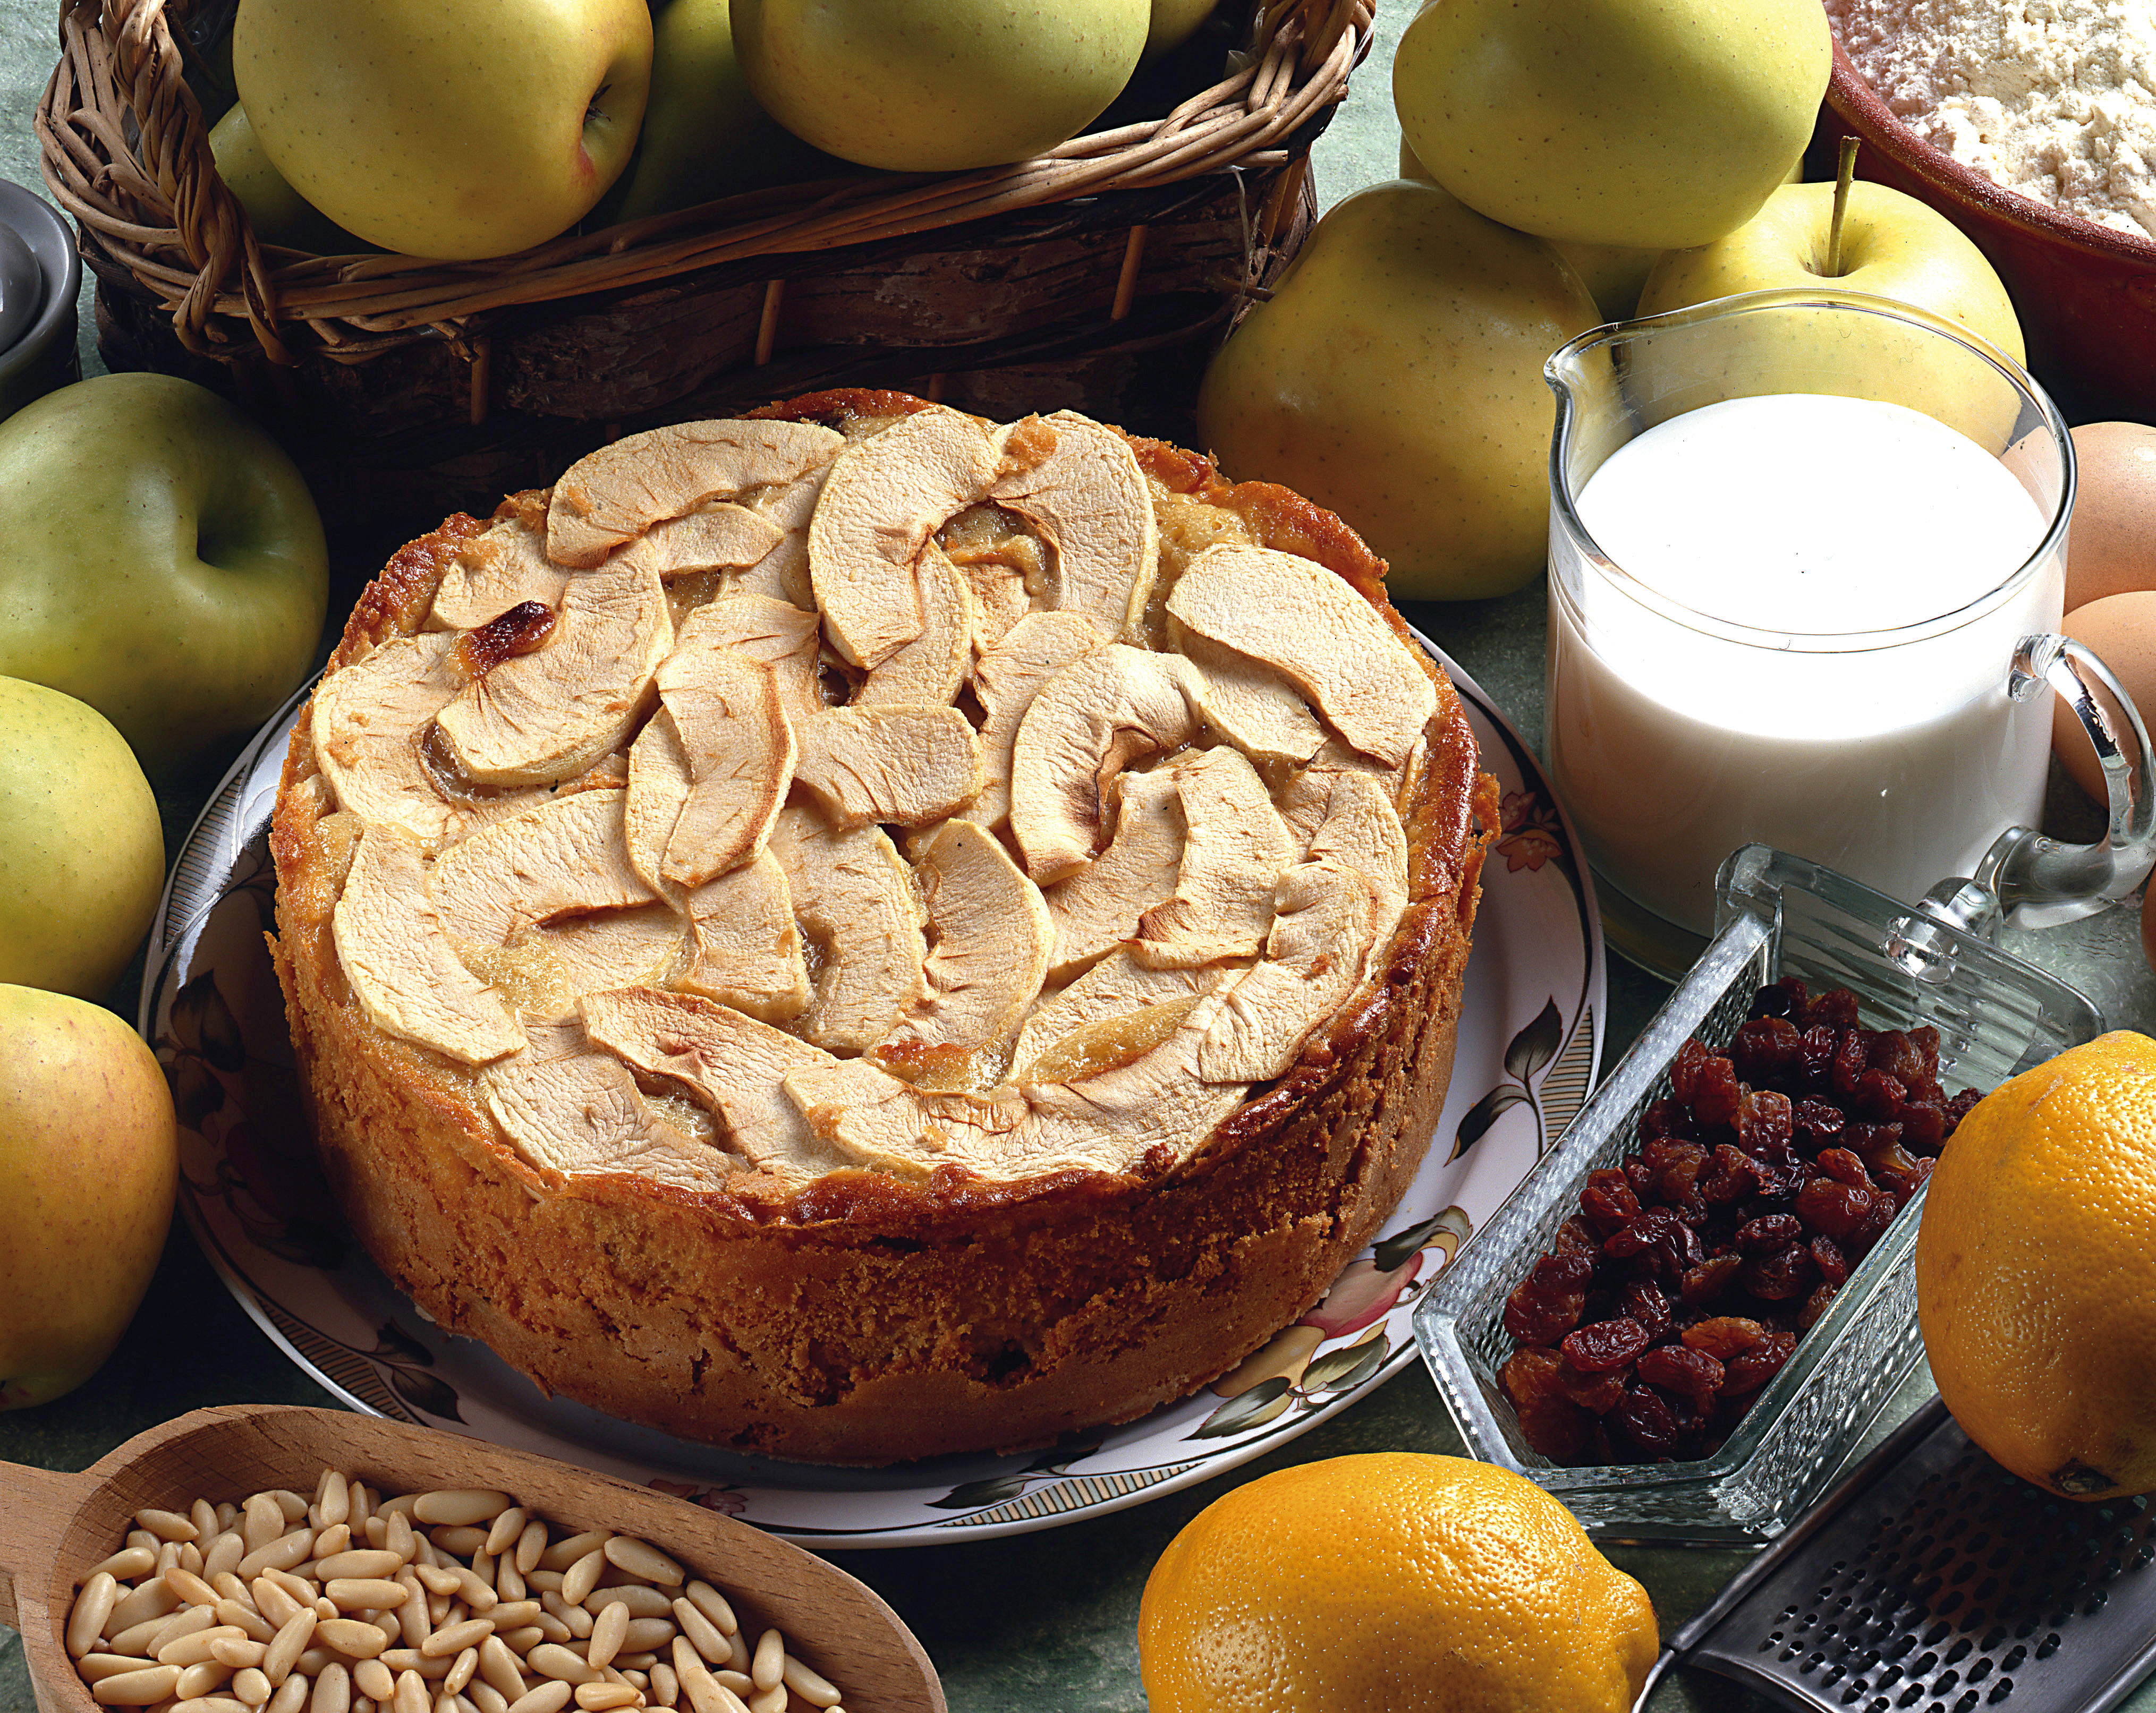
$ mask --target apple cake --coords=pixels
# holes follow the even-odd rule
[[[480,521],[461,515],[399,551],[364,594],[291,741],[275,818],[279,971],[323,1163],[361,1240],[393,1280],[445,1327],[481,1340],[542,1387],[640,1423],[762,1454],[867,1465],[952,1451],[1024,1449],[1137,1414],[1214,1379],[1312,1305],[1394,1206],[1419,1165],[1442,1103],[1494,797],[1458,697],[1383,598],[1383,566],[1338,519],[1276,486],[1225,482],[1208,459],[1065,413],[1001,425],[902,394],[843,392],[621,439]]]

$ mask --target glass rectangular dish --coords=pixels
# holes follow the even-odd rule
[[[1570,1468],[1554,1464],[1527,1445],[1496,1375],[1514,1347],[1502,1323],[1507,1296],[1573,1213],[1589,1172],[1617,1165],[1635,1148],[1640,1115],[1670,1091],[1669,1065],[1687,1037],[1719,1049],[1733,1037],[1758,987],[1795,975],[1816,992],[1845,987],[1857,994],[1864,1028],[1932,1026],[1939,1030],[1941,1085],[1984,1091],[2105,1029],[2102,1013],[2074,988],[2009,954],[1830,869],[1756,844],[1735,853],[1718,876],[1717,933],[1707,950],[1579,1115],[1489,1223],[1468,1242],[1417,1307],[1413,1326],[1423,1357],[1473,1457],[1514,1469],[1561,1499],[1599,1540],[1728,1546],[1759,1542],[1781,1532],[1823,1489],[1921,1354],[1912,1259],[1923,1196],[1920,1191],[1875,1245],[1723,1446],[1712,1458],[1688,1463]]]

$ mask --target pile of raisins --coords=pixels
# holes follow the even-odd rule
[[[1759,991],[1725,1056],[1688,1039],[1671,1066],[1671,1095],[1649,1106],[1623,1167],[1590,1173],[1579,1209],[1508,1300],[1503,1324],[1517,1347],[1500,1372],[1528,1444],[1556,1463],[1575,1465],[1691,1460],[1716,1451],[1930,1171],[1943,1145],[1979,1095],[1940,1089],[1938,1033],[1930,1028],[1876,1032],[1858,1028],[1856,996],[1840,988],[1809,998],[1804,982],[1791,978]]]

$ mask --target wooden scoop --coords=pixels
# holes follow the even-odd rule
[[[78,1585],[98,1563],[121,1548],[138,1509],[187,1511],[195,1498],[237,1502],[254,1491],[282,1487],[310,1495],[326,1465],[393,1495],[446,1488],[495,1488],[567,1532],[602,1529],[642,1537],[725,1593],[751,1639],[770,1626],[783,1632],[788,1649],[842,1690],[846,1713],[947,1713],[937,1675],[924,1650],[893,1611],[862,1582],[805,1551],[696,1505],[546,1459],[453,1435],[355,1414],[296,1407],[242,1406],[201,1409],[136,1436],[78,1476],[0,1462],[0,1623],[21,1631],[31,1681],[42,1713],[103,1713],[64,1649],[66,1622]]]

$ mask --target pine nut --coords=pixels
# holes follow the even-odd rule
[[[452,1692],[460,1694],[471,1681],[477,1670],[479,1656],[476,1646],[470,1646],[460,1651],[453,1663],[447,1678],[444,1680],[445,1687]]]
[[[111,1573],[102,1571],[93,1573],[77,1597],[66,1628],[64,1645],[69,1655],[78,1659],[94,1651],[120,1598],[117,1581]]]
[[[618,1603],[626,1606],[632,1618],[654,1618],[670,1614],[674,1600],[660,1589],[640,1584],[627,1584],[597,1589],[583,1603],[596,1617],[603,1606]]]
[[[93,1684],[105,1678],[131,1671],[150,1669],[158,1663],[152,1657],[105,1652],[93,1652],[76,1660],[76,1669],[85,1680]]]
[[[221,1598],[216,1590],[201,1578],[177,1566],[163,1572],[162,1580],[188,1606],[213,1607]]]
[[[429,1528],[429,1537],[439,1550],[463,1557],[467,1557],[484,1549],[485,1531],[475,1526],[465,1525],[446,1525]]]
[[[531,1671],[573,1685],[599,1680],[601,1674],[572,1650],[557,1644],[543,1643],[530,1650],[526,1662]]]
[[[728,1659],[731,1651],[728,1643],[705,1613],[686,1598],[675,1600],[671,1606],[680,1632],[705,1660],[716,1664]]]
[[[311,1609],[302,1608],[276,1631],[264,1656],[262,1667],[274,1686],[280,1686],[290,1675],[299,1657],[310,1644],[320,1619]]]
[[[839,1704],[841,1699],[838,1689],[803,1662],[789,1654],[783,1662],[783,1680],[788,1690],[817,1709],[828,1709]]]
[[[249,1497],[243,1510],[241,1531],[248,1553],[254,1553],[288,1532],[281,1507],[266,1492]]]
[[[348,1550],[351,1545],[351,1530],[346,1523],[321,1526],[316,1530],[313,1544],[313,1551],[317,1560],[341,1553]]]
[[[238,1574],[249,1581],[270,1568],[290,1571],[309,1560],[312,1551],[312,1535],[303,1528],[275,1538],[256,1550],[250,1551],[238,1567]]]
[[[480,1713],[506,1713],[511,1702],[489,1683],[483,1680],[469,1684],[463,1694]]]
[[[657,1706],[672,1706],[678,1701],[680,1691],[678,1680],[672,1666],[660,1662],[650,1669],[648,1699]]]
[[[747,1673],[735,1670],[730,1668],[714,1669],[712,1675],[721,1685],[739,1697],[745,1698],[757,1692],[752,1680]]]
[[[388,1549],[345,1549],[318,1557],[314,1567],[314,1574],[324,1582],[340,1578],[385,1578],[393,1577],[407,1562]]]
[[[580,1606],[594,1589],[607,1562],[603,1547],[593,1549],[564,1572],[560,1597],[570,1606]]]
[[[213,1609],[218,1623],[239,1628],[252,1639],[266,1644],[275,1639],[278,1628],[262,1617],[252,1601],[232,1597],[219,1600]]]
[[[131,1582],[150,1572],[155,1566],[155,1552],[153,1549],[140,1546],[126,1546],[93,1568],[92,1576],[100,1572],[112,1576],[116,1581]]]
[[[149,1706],[169,1697],[181,1675],[181,1667],[162,1664],[151,1668],[105,1678],[91,1687],[94,1699],[100,1705]]]
[[[352,1669],[353,1683],[363,1694],[377,1703],[388,1703],[395,1693],[395,1675],[378,1658],[361,1662]]]
[[[406,1670],[399,1675],[391,1706],[394,1713],[430,1713],[431,1698],[427,1692],[425,1680],[415,1670]]]
[[[518,1572],[528,1579],[533,1571],[537,1568],[547,1546],[547,1526],[543,1521],[534,1518],[526,1522],[516,1546],[514,1557]]]
[[[685,1574],[680,1564],[642,1540],[631,1536],[616,1536],[608,1539],[602,1548],[607,1558],[617,1567],[660,1585],[675,1587],[681,1586]]]
[[[345,1617],[322,1619],[316,1626],[316,1636],[324,1644],[355,1660],[378,1656],[388,1647],[390,1638],[375,1624]]]
[[[346,1668],[341,1664],[333,1662],[323,1669],[315,1678],[315,1687],[309,1700],[308,1713],[349,1713],[351,1704],[351,1678]]]
[[[172,1692],[175,1698],[183,1700],[206,1697],[222,1687],[232,1675],[232,1669],[213,1660],[188,1665],[182,1669]]]
[[[189,1517],[172,1511],[157,1509],[146,1509],[134,1513],[137,1525],[162,1541],[180,1542],[194,1541],[200,1532]]]
[[[586,1651],[587,1660],[593,1668],[602,1668],[612,1663],[616,1654],[620,1651],[631,1618],[626,1606],[617,1603],[606,1606],[597,1614]]]
[[[507,1713],[557,1713],[568,1704],[573,1694],[573,1686],[567,1682],[557,1680],[542,1685],[511,1705]]]
[[[530,1649],[543,1642],[556,1639],[536,1623],[504,1633],[501,1639],[512,1653],[528,1654]]]
[[[481,1641],[493,1635],[495,1626],[490,1618],[470,1618],[438,1629],[422,1644],[421,1652],[424,1657],[453,1657],[469,1649],[475,1649]]]
[[[198,1607],[184,1609],[165,1619],[141,1650],[160,1656],[163,1650],[182,1640],[215,1627],[215,1614],[213,1608]],[[120,1638],[115,1638],[115,1648],[118,1650]]]
[[[232,1680],[232,1689],[236,1698],[250,1707],[259,1707],[267,1703],[274,1692],[265,1676],[258,1668],[249,1667],[240,1670]]]
[[[573,1693],[577,1706],[591,1713],[639,1705],[644,1698],[633,1685],[600,1683],[578,1686]]]
[[[513,1602],[504,1601],[490,1609],[486,1615],[497,1630],[516,1628],[537,1618],[542,1608],[538,1601],[525,1599]]]
[[[223,1635],[212,1632],[217,1638],[210,1645],[210,1658],[236,1670],[251,1667],[259,1668],[266,1656],[266,1646],[245,1636],[244,1633]]]
[[[295,1675],[287,1678],[277,1689],[268,1705],[266,1713],[299,1713],[306,1703],[311,1685],[308,1678]]]
[[[691,1580],[685,1588],[685,1595],[709,1620],[722,1636],[732,1637],[737,1633],[740,1626],[730,1603],[715,1587],[700,1580]]]
[[[749,1713],[786,1713],[789,1697],[788,1692],[782,1682],[747,1698],[746,1705]]]

